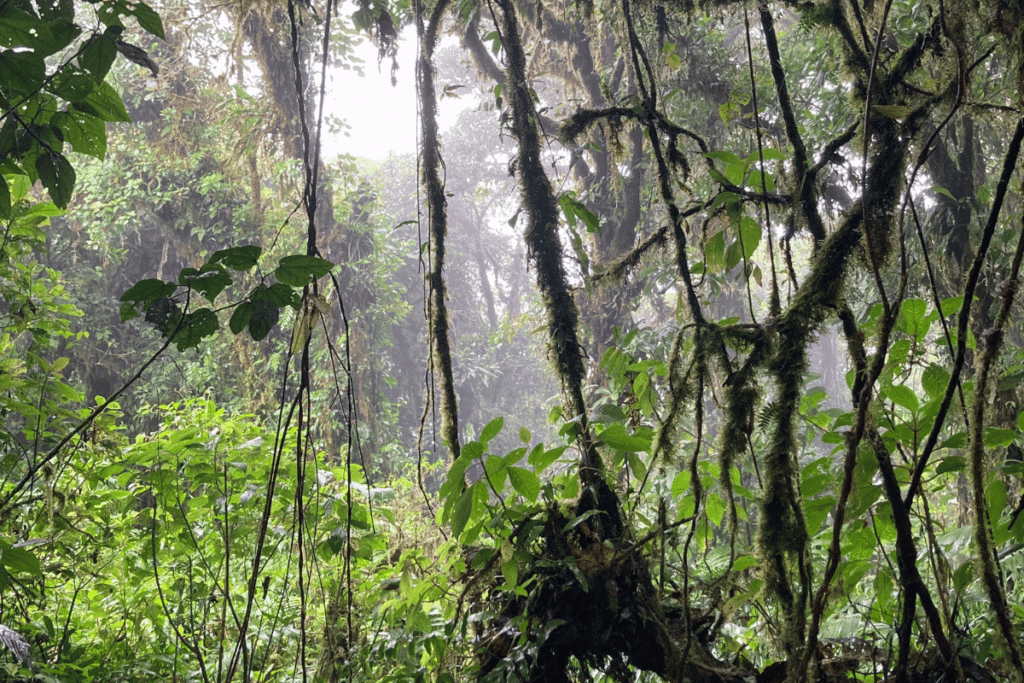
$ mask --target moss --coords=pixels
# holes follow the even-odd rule
[[[528,257],[536,272],[537,284],[545,308],[550,350],[572,417],[581,416],[581,435],[584,454],[583,482],[592,485],[603,476],[603,466],[596,449],[587,437],[586,404],[583,394],[586,372],[581,345],[578,336],[579,314],[568,287],[563,264],[563,248],[558,234],[559,214],[554,192],[541,160],[541,143],[533,101],[529,90],[525,55],[514,8],[509,0],[500,3],[502,14],[502,44],[506,51],[507,69],[507,95],[512,114],[512,130],[518,142],[517,170],[522,204],[528,218],[524,236],[528,251]]]
[[[438,27],[450,0],[439,0],[432,13],[428,25],[424,29],[422,16],[418,17],[422,36],[422,50],[417,66],[421,104],[421,120],[423,183],[427,197],[431,258],[431,268],[428,277],[430,291],[429,310],[429,322],[432,347],[432,367],[440,376],[440,392],[441,434],[448,446],[453,461],[459,457],[458,415],[450,346],[446,287],[443,275],[445,261],[447,229],[446,200],[439,171],[440,161],[439,140],[436,117],[436,98],[432,60]]]

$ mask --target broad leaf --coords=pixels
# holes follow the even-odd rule
[[[650,439],[646,439],[628,434],[623,424],[612,424],[597,436],[598,440],[615,449],[628,452],[645,451],[649,450],[650,446]]]
[[[40,180],[48,191],[55,205],[62,209],[67,207],[73,193],[76,177],[76,173],[68,160],[62,154],[47,152],[40,155],[36,160],[35,167]]]
[[[260,341],[266,337],[279,320],[280,310],[277,305],[268,300],[256,300],[251,303],[252,311],[251,316],[248,321],[248,327],[250,335],[255,341]]]
[[[81,68],[90,74],[97,85],[103,82],[112,66],[117,54],[116,42],[112,36],[105,32],[105,33],[92,36],[85,44],[79,54],[78,63]]]
[[[484,427],[481,433],[479,440],[486,443],[493,439],[502,429],[504,420],[502,416],[499,416],[495,418]]]
[[[273,272],[279,282],[289,286],[301,288],[309,284],[309,277],[319,278],[327,274],[333,266],[331,262],[318,257],[303,255],[292,255],[281,258],[279,267]]]
[[[513,488],[526,499],[532,502],[536,501],[540,488],[540,482],[538,476],[533,472],[527,469],[518,467],[508,467],[508,475]]]
[[[242,271],[249,270],[257,264],[258,260],[262,253],[261,247],[253,245],[243,245],[222,250],[215,252],[209,259],[208,263],[212,264],[217,263],[223,263],[223,265],[234,270]]]

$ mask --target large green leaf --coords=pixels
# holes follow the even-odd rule
[[[189,314],[182,320],[181,327],[175,339],[175,343],[179,351],[198,347],[202,339],[214,335],[219,328],[219,322],[217,316],[208,308],[200,308]]]
[[[917,412],[919,408],[919,401],[917,396],[909,387],[902,385],[893,385],[884,391],[884,395],[896,404],[901,406],[907,409],[913,413]]]
[[[450,525],[453,536],[457,537],[460,536],[472,512],[475,493],[472,486],[463,491],[456,501],[452,509]]]
[[[80,111],[70,109],[66,112],[58,112],[51,119],[50,125],[61,128],[64,132],[64,138],[72,147],[75,152],[92,156],[104,160],[107,147],[107,141],[105,123],[98,118]]]
[[[543,471],[549,466],[560,458],[566,449],[564,445],[552,449],[544,450],[543,444],[538,444],[531,452],[528,458],[528,462],[534,469],[538,473]]]
[[[540,486],[540,482],[538,476],[533,472],[527,469],[513,466],[508,468],[508,473],[509,479],[514,489],[528,501],[535,502],[539,494]]]
[[[630,435],[622,424],[617,423],[609,425],[604,431],[597,435],[598,440],[615,449],[628,452],[645,451],[649,450],[650,446],[650,439],[641,438],[634,435]]]
[[[292,255],[281,258],[279,267],[274,271],[274,275],[280,283],[294,287],[305,287],[309,282],[310,276],[318,278],[327,274],[333,266],[331,262],[319,257],[304,255]]]
[[[120,300],[123,302],[149,302],[163,297],[167,297],[173,294],[176,289],[176,285],[157,279],[146,279],[137,283],[123,294]]]
[[[201,293],[212,303],[221,292],[233,282],[223,267],[217,264],[211,265],[207,264],[201,271],[191,268],[184,268],[179,277],[179,283]]]
[[[132,122],[126,110],[120,96],[108,82],[104,82],[98,84],[97,88],[81,101],[75,102],[71,106],[76,109],[108,122]]]
[[[4,542],[0,546],[0,565],[6,568],[13,574],[26,574],[34,576],[42,576],[42,571],[38,558],[30,552],[22,548],[16,548]]]
[[[243,245],[222,250],[215,252],[209,259],[209,264],[221,263],[225,266],[234,270],[242,271],[249,270],[257,264],[258,260],[262,253],[261,247],[253,245]]]
[[[32,96],[39,91],[46,76],[46,68],[43,55],[35,52],[17,52],[13,50],[4,50],[0,55],[0,81],[3,85],[3,92],[8,95]]]
[[[52,49],[55,42],[48,23],[12,3],[5,3],[0,6],[0,47],[11,48],[26,48],[41,54],[51,54],[60,48]]]
[[[480,438],[479,440],[486,443],[493,439],[503,428],[504,419],[502,416],[498,416],[488,423],[481,432]]]
[[[79,54],[78,61],[79,66],[91,75],[97,85],[102,83],[109,72],[117,55],[117,49],[115,38],[108,32],[91,36],[82,48]]]
[[[69,102],[76,102],[85,99],[96,87],[96,82],[91,73],[68,62],[54,76],[49,85],[48,90],[59,97]]]
[[[55,205],[62,209],[67,207],[73,193],[76,177],[76,173],[68,160],[61,154],[53,152],[47,152],[40,155],[36,160],[35,167],[39,178],[48,191]]]
[[[252,301],[266,300],[275,303],[280,309],[285,306],[289,306],[295,310],[299,309],[301,305],[301,299],[298,293],[293,287],[280,283],[276,283],[268,287],[261,284],[254,290],[250,297]]]
[[[135,2],[131,9],[131,14],[135,16],[141,28],[161,39],[165,38],[161,17],[150,6],[142,2]]]
[[[240,334],[242,330],[246,329],[253,314],[253,304],[249,301],[244,301],[236,307],[229,321],[229,328],[234,335]]]
[[[250,335],[255,341],[259,341],[265,338],[277,323],[280,315],[280,310],[277,305],[271,301],[263,299],[252,301],[251,308],[251,316],[247,322]]]

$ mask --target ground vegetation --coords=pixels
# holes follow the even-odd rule
[[[0,575],[0,632],[5,680],[78,681],[727,681],[1022,681],[1024,429],[1019,278],[1024,253],[1020,161],[1024,127],[1024,12],[1012,3],[830,0],[796,3],[519,2],[204,3],[0,1]],[[416,82],[420,149],[415,158],[324,158],[322,140],[345,125],[325,94],[332,69],[361,69],[352,47],[372,39],[384,69]],[[469,103],[453,130],[441,131],[436,107],[446,97]],[[411,74],[399,69],[401,31],[416,36]]]

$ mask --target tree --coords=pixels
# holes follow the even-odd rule
[[[149,590],[153,634],[133,630],[132,643],[159,658],[182,652],[203,680],[278,676],[286,659],[327,679],[635,680],[848,680],[851,674],[906,680],[1024,679],[1019,642],[1020,482],[1019,350],[1002,342],[1021,333],[1013,315],[1024,248],[1013,176],[1024,136],[1021,13],[1001,2],[965,7],[827,0],[797,5],[582,3],[451,3],[360,3],[352,18],[392,57],[397,27],[416,28],[424,215],[400,215],[398,222],[422,219],[429,390],[448,457],[430,469],[428,441],[381,487],[368,458],[356,459],[363,424],[374,447],[412,450],[372,387],[388,370],[386,313],[410,302],[381,282],[400,260],[366,186],[330,192],[317,149],[323,104],[308,85],[321,65],[348,45],[333,34],[334,7],[247,8],[233,17],[258,63],[266,110],[252,96],[222,99],[278,125],[243,128],[245,167],[206,158],[203,190],[175,212],[227,205],[248,191],[253,220],[284,215],[288,199],[305,212],[303,230],[264,273],[262,247],[232,235],[242,220],[205,245],[197,227],[170,246],[191,256],[128,288],[121,313],[152,325],[163,347],[218,349],[216,299],[231,291],[227,326],[274,345],[284,373],[273,446],[253,443],[260,427],[205,402],[170,407],[158,435],[120,438],[112,403],[75,414],[73,387],[53,380],[66,361],[44,359],[41,349],[69,329],[58,272],[40,289],[33,253],[52,205],[26,200],[37,176],[58,205],[69,205],[75,171],[60,146],[94,118],[121,113],[89,60],[127,51],[144,70],[157,50],[130,51],[119,17],[133,15],[155,34],[154,14],[142,5],[98,5],[110,28],[86,39],[76,58],[45,66],[71,20],[40,6],[5,6],[0,21],[30,28],[1,55],[4,70],[39,75],[33,83],[4,79],[4,186],[10,194],[4,292],[11,328],[32,338],[2,340],[25,364],[10,364],[5,462],[13,463],[0,502],[19,528],[81,530],[106,554],[151,557],[131,573]],[[464,359],[486,369],[496,330],[511,323],[518,302],[492,291],[520,277],[484,252],[513,250],[505,224],[520,232],[541,310],[539,327],[562,394],[551,435],[523,422],[538,410],[486,402]],[[438,134],[437,44],[450,29],[481,73],[482,110],[458,141]],[[32,552],[5,541],[1,566],[62,594]],[[278,157],[292,164],[297,189],[274,200],[263,192],[264,162]],[[480,187],[501,188],[490,166],[507,167],[518,188],[517,208],[481,197]],[[253,624],[290,602],[298,606],[292,627],[257,636]],[[69,541],[45,551],[48,564],[79,578],[82,565]],[[138,470],[156,499],[124,502],[114,482]],[[94,503],[54,506],[54,491],[101,490]],[[321,452],[340,413],[344,447],[337,464]],[[844,388],[832,377],[815,387],[814,364],[849,367]],[[68,606],[62,643],[88,621]],[[49,496],[45,516],[20,509],[29,495]],[[845,342],[845,359],[826,357],[836,344],[814,345],[829,336]],[[178,127],[183,150],[207,131]],[[325,394],[317,377],[332,361],[338,370]],[[173,174],[163,167],[151,176],[172,193]],[[188,589],[178,602],[165,597],[167,581]],[[271,335],[283,311],[294,332]],[[344,265],[328,280],[327,250]],[[80,151],[98,152],[94,139],[79,135]],[[422,338],[402,320],[393,333]],[[837,652],[855,634],[863,649]],[[95,518],[118,520],[101,535]],[[263,608],[271,584],[280,597]]]

